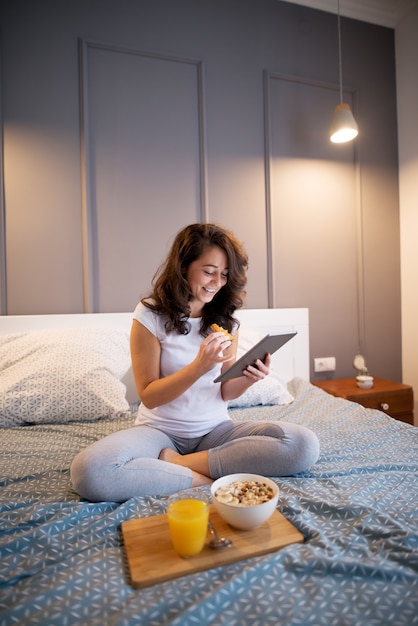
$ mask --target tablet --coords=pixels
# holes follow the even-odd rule
[[[213,382],[223,382],[230,379],[243,376],[242,372],[247,366],[253,364],[257,359],[264,360],[267,353],[272,354],[279,349],[297,334],[295,331],[291,333],[283,334],[268,334],[250,349],[222,374],[217,377]]]

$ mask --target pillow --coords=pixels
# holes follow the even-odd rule
[[[130,367],[129,333],[119,329],[109,328],[69,328],[65,329],[52,329],[0,335],[0,427],[11,427],[25,424],[64,423],[69,421],[96,420],[103,417],[114,417],[128,411],[129,405],[125,397],[126,387],[121,380]]]
[[[273,368],[270,368],[270,374],[265,378],[252,385],[239,397],[233,400],[228,401],[228,408],[240,408],[261,405],[285,405],[293,402],[294,398],[288,391],[286,383],[276,373]],[[239,334],[239,344],[237,350],[237,358],[241,357],[256,343],[262,339],[264,335],[258,332],[245,329],[240,329]]]

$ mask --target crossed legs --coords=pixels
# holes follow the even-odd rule
[[[319,444],[315,433],[301,426],[282,422],[240,422],[224,421],[204,437],[191,440],[171,437],[159,430],[146,426],[139,426],[111,434],[80,451],[73,461],[70,471],[73,487],[81,497],[94,501],[114,501],[121,502],[135,496],[165,495],[194,486],[208,484],[220,476],[240,472],[250,472],[268,476],[279,476],[292,475],[306,470],[317,461],[319,454]]]

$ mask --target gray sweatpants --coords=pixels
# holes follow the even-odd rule
[[[319,454],[319,443],[315,434],[305,427],[285,422],[236,422],[228,420],[218,425],[213,431],[199,438],[189,439],[172,437],[157,429],[143,425],[116,432],[94,443],[81,451],[75,458],[71,466],[71,478],[74,489],[82,497],[91,501],[109,501],[122,502],[134,496],[155,495],[167,495],[192,486],[192,471],[185,467],[157,459],[163,448],[170,448],[182,454],[208,450],[210,476],[214,479],[227,474],[246,472],[269,476],[281,476],[292,475],[308,469],[317,461]]]

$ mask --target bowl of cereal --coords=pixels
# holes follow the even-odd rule
[[[256,528],[268,520],[275,510],[278,501],[279,491],[277,484],[268,478],[257,474],[239,473],[222,477],[213,482],[211,486],[211,494],[214,507],[221,517],[234,528],[246,530]]]

